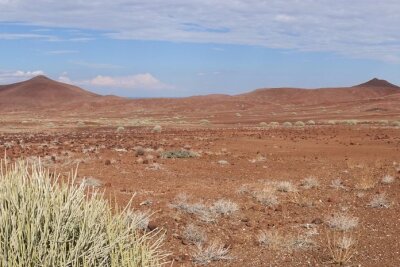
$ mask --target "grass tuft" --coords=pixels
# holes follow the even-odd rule
[[[62,183],[41,166],[40,163],[29,164],[24,161],[20,161],[12,165],[1,164],[0,191],[0,266],[24,267],[29,266],[42,266],[46,267],[57,266],[82,267],[99,266],[161,266],[164,257],[160,252],[162,237],[153,232],[144,235],[140,233],[140,225],[137,220],[129,220],[127,213],[129,206],[122,211],[118,207],[112,208],[97,189],[87,189],[83,183],[76,187],[76,173],[70,175],[70,183]]]

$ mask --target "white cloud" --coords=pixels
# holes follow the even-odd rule
[[[1,71],[0,69],[0,83],[4,84],[9,83],[17,82],[29,79],[39,75],[43,75],[45,74],[44,72],[40,70],[32,71],[23,71],[19,70],[15,71]]]
[[[69,77],[67,72],[63,72],[58,78],[58,81],[63,83],[72,84],[73,84],[73,82]]]
[[[89,80],[83,81],[78,83],[85,85],[89,85],[97,87],[119,88],[128,89],[148,89],[153,90],[168,89],[172,89],[173,87],[169,85],[163,83],[149,73],[142,73],[144,74],[139,74],[124,76],[105,76],[99,75]]]
[[[0,33],[0,40],[12,40],[31,39],[40,39],[49,41],[53,41],[57,40],[57,37],[49,35],[36,34],[28,33],[6,33],[2,32],[4,33]]]
[[[397,27],[400,23],[400,1],[396,0],[334,0],[271,0],[267,1],[253,0],[233,0],[229,1],[211,0],[154,0],[150,1],[142,0],[118,0],[110,1],[102,0],[82,1],[78,0],[60,1],[36,0],[34,5],[29,0],[9,1],[1,0],[0,5],[0,16],[3,21],[23,21],[37,25],[53,27],[69,27],[107,31],[110,38],[145,40],[180,41],[202,43],[222,43],[266,46],[270,48],[291,49],[303,51],[328,51],[355,57],[379,59],[393,62],[400,58],[400,32]],[[4,35],[0,38],[28,38],[28,36]],[[32,38],[43,38],[38,36],[29,36]]]

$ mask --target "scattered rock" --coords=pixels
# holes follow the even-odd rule
[[[155,222],[151,221],[151,223],[150,221],[147,227],[149,231],[152,231],[158,228],[157,224]]]
[[[314,218],[316,219],[313,219],[311,223],[314,224],[322,224],[323,222],[323,220],[319,218]]]

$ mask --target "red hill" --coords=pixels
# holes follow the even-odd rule
[[[50,79],[44,76],[38,76],[26,81],[12,84],[0,86],[0,108],[26,109],[36,107],[41,107],[62,105],[80,102],[94,101],[101,97],[100,95],[84,90],[76,86],[58,82]]]

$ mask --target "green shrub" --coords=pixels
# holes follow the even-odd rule
[[[128,207],[121,212],[116,206],[115,212],[98,191],[92,188],[85,188],[84,182],[79,186],[75,186],[76,174],[71,175],[70,184],[60,182],[38,164],[29,165],[25,162],[21,161],[11,165],[1,164],[0,189],[0,266],[27,267],[41,266],[45,267],[62,266],[74,267],[121,266],[127,267],[146,266],[161,266],[164,257],[160,252],[162,236],[155,232],[141,234],[138,228],[141,222],[127,218]]]

